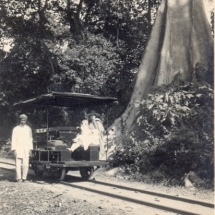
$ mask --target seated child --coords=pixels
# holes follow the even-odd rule
[[[90,144],[99,144],[99,131],[96,129],[89,129],[88,120],[83,120],[81,124],[80,129],[81,130],[79,134],[78,133],[75,139],[73,139],[73,143],[74,142],[71,147],[72,148],[69,148],[70,151],[74,151],[76,149],[80,146],[83,146],[85,151],[86,150],[87,150]]]

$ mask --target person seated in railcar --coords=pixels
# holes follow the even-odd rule
[[[73,152],[78,148],[80,147],[80,146],[84,148],[85,152],[88,149],[91,144],[95,145],[99,145],[99,131],[96,129],[90,129],[89,127],[88,120],[86,119],[81,122],[80,131],[75,138],[74,140],[73,138],[73,143],[70,148],[68,148],[69,150]]]
[[[99,156],[102,160],[102,156],[103,158],[105,154],[105,141],[104,137],[105,131],[101,118],[101,115],[94,110],[92,110],[86,115],[88,116],[89,128],[92,131],[96,131],[98,135],[96,141],[93,143],[98,145],[100,149],[99,154]]]

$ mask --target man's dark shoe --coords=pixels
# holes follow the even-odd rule
[[[23,181],[20,179],[15,180],[19,183]]]
[[[26,179],[23,179],[22,182],[25,182],[23,183],[27,182]]]

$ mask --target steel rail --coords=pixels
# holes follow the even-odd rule
[[[101,181],[93,180],[94,181],[89,181],[89,182],[98,184],[106,186],[110,186],[121,189],[137,192],[146,194],[160,197],[165,198],[171,199],[173,200],[182,201],[188,203],[201,205],[207,207],[214,208],[214,204],[212,203],[201,201],[193,199],[189,199],[185,197],[174,196],[172,195],[150,191],[134,188],[120,185],[116,184],[109,183]]]
[[[8,163],[6,162],[0,161],[0,163],[8,165],[14,166],[16,165],[12,163]]]
[[[118,195],[119,194],[114,194],[112,193],[99,190],[97,190],[80,185],[77,185],[72,183],[68,183],[64,181],[60,181],[62,182],[58,182],[61,184],[76,188],[83,190],[84,190],[102,195],[103,195],[114,198],[120,199],[125,201],[130,202],[147,206],[171,212],[183,215],[202,215],[202,213],[195,212],[191,212],[187,210],[179,209],[169,206],[159,205],[155,203],[149,202],[144,200],[140,200],[124,196]]]

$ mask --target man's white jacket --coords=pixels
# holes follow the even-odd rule
[[[33,143],[32,132],[31,128],[27,125],[21,126],[20,124],[13,129],[12,135],[11,150],[15,150],[16,152],[16,157],[19,158],[25,158],[29,157],[29,151],[33,149]]]

